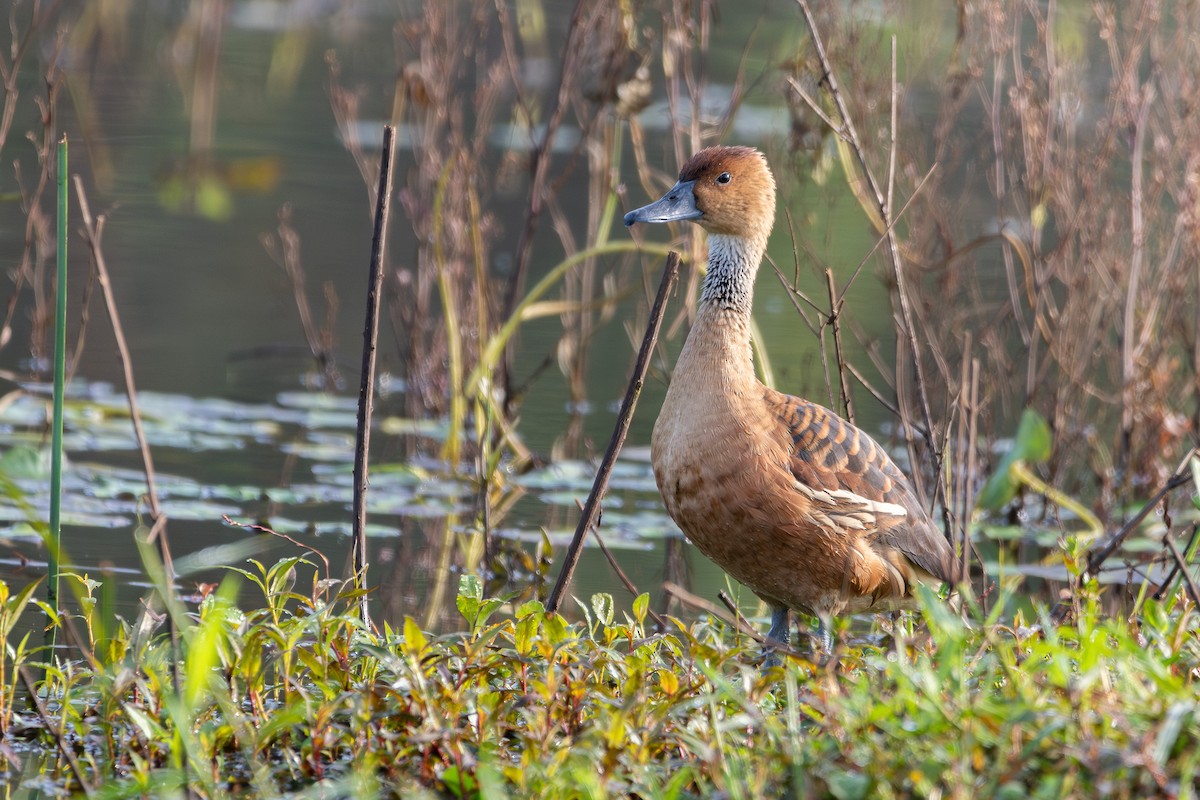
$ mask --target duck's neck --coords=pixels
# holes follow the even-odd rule
[[[701,300],[702,306],[709,306],[739,315],[748,321],[751,313],[755,277],[765,251],[766,237],[746,238],[711,233],[708,238],[708,262]]]
[[[712,234],[708,238],[709,255],[707,271],[697,317],[677,363],[675,373],[677,379],[683,374],[700,378],[699,388],[727,394],[738,385],[755,381],[752,355],[750,326],[754,280],[765,249],[765,237],[760,240]]]

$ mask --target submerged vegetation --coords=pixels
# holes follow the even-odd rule
[[[225,76],[221,51],[232,20],[274,31],[262,96],[295,97],[304,70],[320,63],[323,113],[374,207],[374,129],[393,124],[405,152],[383,284],[393,382],[372,454],[370,570],[347,579],[332,551],[349,527],[352,408],[338,344],[355,322],[333,276],[322,286],[323,310],[310,298],[305,261],[317,247],[291,203],[271,209],[262,258],[278,264],[303,335],[304,382],[257,404],[116,391],[90,380],[89,304],[98,281],[120,336],[101,240],[130,217],[83,214],[91,272],[72,329],[65,452],[130,452],[135,421],[144,464],[75,463],[66,476],[65,526],[135,540],[131,563],[67,567],[62,608],[39,599],[41,562],[19,550],[0,587],[0,774],[29,790],[102,796],[456,796],[1196,797],[1200,766],[1200,595],[1196,583],[1200,345],[1200,139],[1198,3],[1103,5],[960,0],[948,18],[941,4],[826,4],[815,17],[803,0],[769,2],[765,26],[717,3],[653,0],[577,4],[567,20],[539,0],[407,3],[382,57],[354,51],[376,11],[349,2],[337,19],[303,21],[304,4],[191,0],[172,19],[136,15],[129,4],[22,1],[10,5],[0,121],[3,208],[24,233],[9,264],[13,292],[0,323],[0,357],[26,352],[0,389],[0,491],[9,537],[44,537],[47,337],[53,320],[53,143],[69,128],[84,165],[73,196],[81,211],[122,200],[111,141],[99,133],[86,66],[118,65],[138,32],[168,64],[187,119],[185,162],[157,175],[156,213],[228,225],[240,193],[263,193],[289,173],[278,158],[223,159],[215,137]],[[631,364],[664,245],[630,239],[615,226],[622,210],[659,195],[686,154],[740,136],[766,149],[789,201],[770,255],[792,310],[754,337],[763,378],[883,428],[971,571],[961,616],[930,595],[920,613],[842,631],[836,659],[820,664],[801,651],[767,672],[737,597],[694,595],[686,546],[658,508],[644,457],[617,462],[602,530],[585,528],[633,599],[600,592],[548,614],[548,581],[591,478],[598,437],[583,411],[620,393],[598,393],[588,375]],[[648,384],[662,381],[693,310],[701,241],[693,237]],[[155,473],[148,451],[209,451],[221,465],[198,478]],[[570,422],[548,435],[531,416],[557,365]],[[654,546],[656,586],[630,580],[613,549]],[[168,545],[183,525],[203,523],[204,550],[172,561]],[[254,380],[274,348],[249,348],[222,366]],[[241,466],[270,452],[272,480],[243,480]],[[333,243],[339,266],[352,248],[350,233]],[[554,329],[549,344],[528,345],[537,326]],[[713,46],[718,34],[739,39],[733,55]],[[817,367],[807,383],[791,370],[805,359]],[[766,116],[777,129],[738,128]],[[616,331],[621,304],[638,310]]]

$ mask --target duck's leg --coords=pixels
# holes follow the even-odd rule
[[[778,649],[787,648],[790,642],[790,628],[791,618],[790,609],[786,606],[778,606],[772,605],[771,626],[767,634],[768,641],[764,647],[767,655],[763,665],[764,670],[781,664],[781,660],[778,656]]]
[[[832,618],[822,616],[818,616],[817,642],[820,653],[825,657],[830,657],[833,653]]]

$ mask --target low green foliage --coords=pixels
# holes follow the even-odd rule
[[[464,631],[433,636],[408,617],[396,629],[364,630],[355,615],[356,594],[338,594],[308,561],[292,558],[270,567],[250,562],[181,621],[178,654],[167,634],[126,627],[91,645],[91,663],[56,663],[45,672],[52,721],[39,734],[49,745],[58,731],[76,749],[85,776],[109,797],[171,794],[187,785],[199,796],[276,796],[305,787],[321,796],[578,797],[802,796],[859,797],[1191,796],[1200,763],[1200,642],[1196,612],[1182,599],[1144,604],[1135,622],[1101,618],[1093,596],[1067,625],[1002,624],[1003,601],[968,627],[938,598],[924,597],[924,620],[901,620],[883,646],[854,643],[829,667],[793,657],[786,668],[761,673],[757,645],[705,619],[657,633],[647,629],[648,597],[640,597],[626,616],[604,594],[580,604],[581,623],[546,614],[537,600],[516,606],[484,597],[479,579],[461,578],[457,605],[466,622]],[[264,607],[244,613],[234,604],[234,582],[247,580],[263,593]],[[70,789],[70,773],[49,754],[45,770]],[[28,658],[10,638],[8,658]],[[301,575],[312,576],[306,593],[297,592]],[[185,665],[176,682],[171,665]]]

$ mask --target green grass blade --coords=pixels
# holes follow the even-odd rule
[[[67,212],[68,208],[67,177],[68,151],[67,138],[64,133],[58,144],[57,161],[57,266],[52,443],[50,517],[48,551],[47,601],[57,615],[59,598],[59,557],[61,536],[60,517],[62,482],[62,448],[65,378],[67,251]],[[50,633],[52,645],[54,627]]]

